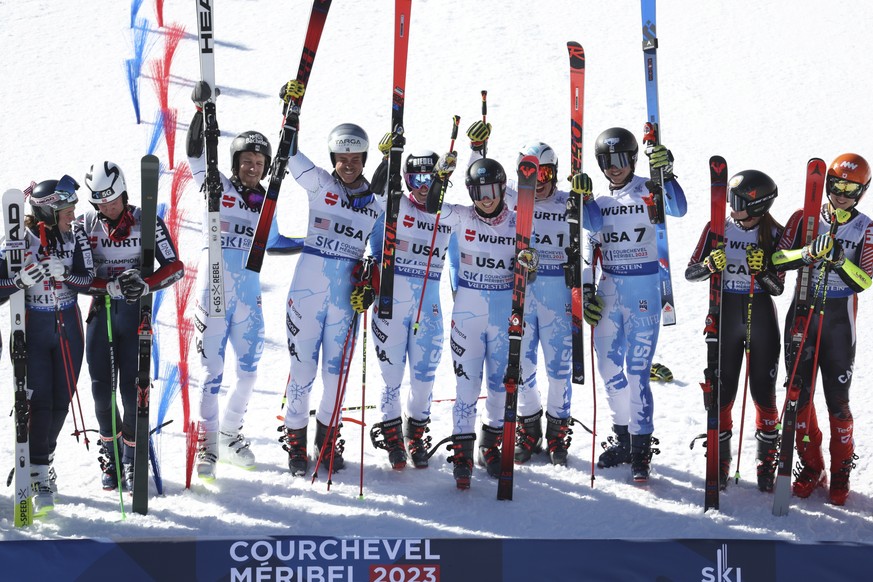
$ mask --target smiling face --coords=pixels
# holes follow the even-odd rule
[[[69,206],[56,212],[57,220],[58,231],[65,234],[71,232],[72,228],[72,224],[75,218],[75,206]]]
[[[239,160],[238,177],[241,183],[248,188],[254,189],[257,188],[263,175],[266,161],[265,155],[261,153],[248,151],[244,151],[239,154]]]
[[[364,165],[362,153],[339,153],[335,155],[335,170],[340,179],[347,185],[352,185],[361,177]]]

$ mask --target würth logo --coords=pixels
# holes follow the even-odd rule
[[[474,240],[476,235],[476,231],[472,229],[466,229],[465,234],[465,239],[468,241],[472,241]]]
[[[337,194],[328,191],[325,195],[325,203],[330,206],[336,205],[339,199]]]

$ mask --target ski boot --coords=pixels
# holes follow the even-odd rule
[[[204,481],[209,482],[213,481],[216,477],[216,465],[218,458],[217,433],[213,431],[206,431],[201,428],[198,433],[197,456],[197,473],[199,478]]]
[[[660,453],[660,450],[651,446],[656,445],[660,442],[649,433],[644,435],[631,435],[631,460],[632,476],[635,483],[646,483],[649,477],[651,460],[653,455]]]
[[[543,434],[541,421],[544,411],[541,410],[529,416],[519,416],[516,428],[514,456],[514,460],[516,464],[523,464],[530,460],[533,454],[541,451],[542,447]]]
[[[241,432],[241,427],[225,429],[223,426],[219,432],[218,439],[219,451],[219,461],[226,463],[248,470],[253,470],[255,467],[255,457],[250,448],[250,441],[246,440],[244,436]]]
[[[851,457],[840,462],[839,464],[831,463],[831,479],[829,491],[829,500],[831,504],[838,506],[844,505],[847,499],[850,489],[849,477],[852,469],[856,468],[855,460],[858,460],[858,456],[853,453]]]
[[[123,440],[122,467],[122,482],[123,488],[132,494],[133,490],[134,476],[135,443],[132,444],[125,440]]]
[[[31,485],[33,509],[33,513],[34,517],[42,517],[54,509],[54,496],[50,486],[49,475],[49,465],[34,465],[31,465]]]
[[[731,443],[732,431],[728,430],[719,432],[719,488],[722,492],[726,489],[730,476],[730,468],[732,460],[731,453]]]
[[[100,445],[98,460],[102,474],[101,480],[103,490],[108,491],[117,489],[118,485],[118,477],[117,468],[115,460],[115,444],[117,443],[119,456],[123,451],[123,445],[120,437],[113,439],[105,440],[101,436],[101,447]]]
[[[452,436],[452,444],[448,447],[453,454],[446,459],[454,465],[453,474],[458,489],[469,489],[473,470],[473,449],[476,436],[474,433],[465,433]]]
[[[565,466],[567,463],[567,451],[572,440],[570,436],[573,432],[569,427],[570,422],[570,418],[562,419],[554,417],[546,413],[546,438],[550,460],[553,465]]]
[[[340,438],[341,436],[340,432],[341,424],[330,431],[328,426],[317,421],[315,440],[316,449],[321,456],[321,463],[324,468],[330,470],[332,462],[333,472],[336,472],[344,468],[344,463],[343,454],[345,441]],[[321,452],[327,443],[328,435],[333,443],[332,451],[326,449],[322,455]]]
[[[296,429],[292,429],[282,425],[277,429],[284,434],[277,440],[282,443],[282,447],[288,454],[288,464],[290,472],[294,476],[305,476],[308,471],[307,436],[307,427]]]
[[[794,495],[800,498],[808,498],[817,487],[825,485],[827,480],[826,474],[824,468],[824,462],[820,444],[816,445],[811,442],[806,444],[804,452],[799,455],[799,459],[796,465],[796,469],[794,473],[795,479],[793,486],[793,491]]]
[[[759,430],[754,434],[757,441],[757,485],[759,490],[763,492],[772,492],[775,484],[775,476],[778,453],[778,439],[779,435],[778,431],[763,432]]]
[[[854,454],[853,420],[830,415],[830,469],[831,479],[829,491],[829,500],[831,504],[839,506],[844,505],[849,493],[849,478],[851,471],[857,465],[853,462],[859,458]]]
[[[501,447],[503,435],[503,429],[491,427],[483,424],[480,432],[478,450],[478,463],[486,468],[487,472],[490,477],[496,478],[500,476],[501,468]]]
[[[407,461],[407,454],[404,443],[402,428],[402,418],[398,417],[397,418],[374,424],[370,431],[370,436],[373,446],[378,449],[385,449],[388,453],[389,461],[393,469],[397,470],[401,470],[405,468]]]
[[[411,418],[407,418],[405,427],[406,443],[413,465],[417,468],[424,468],[428,467],[428,453],[431,442],[431,437],[425,434],[431,432],[428,426],[430,422],[430,418],[421,421]]]
[[[631,462],[631,440],[627,425],[613,425],[613,430],[615,437],[609,436],[606,442],[600,443],[605,452],[600,454],[597,465],[598,468],[608,468]]]

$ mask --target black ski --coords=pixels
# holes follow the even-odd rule
[[[511,500],[513,489],[515,436],[517,420],[517,392],[521,377],[521,347],[524,330],[524,317],[525,295],[529,270],[520,259],[530,246],[538,171],[538,159],[534,156],[524,156],[518,166],[518,182],[517,186],[518,198],[516,210],[516,239],[513,274],[512,309],[509,320],[508,334],[509,340],[509,353],[504,381],[506,393],[501,456],[501,471],[498,480],[497,500]]]
[[[23,527],[33,523],[33,511],[31,498],[29,430],[29,402],[26,372],[27,357],[25,331],[25,292],[21,290],[12,294],[9,301],[11,330],[10,347],[14,385],[14,426],[15,430],[14,479],[14,526]],[[23,267],[26,248],[24,222],[24,212],[25,196],[21,190],[9,189],[3,195],[3,200],[5,231],[5,256],[7,263],[8,276],[11,277]]]
[[[709,307],[704,332],[707,345],[707,366],[704,372],[705,381],[701,385],[704,395],[704,402],[707,415],[706,450],[706,470],[704,511],[719,508],[719,475],[720,459],[719,454],[720,372],[720,331],[722,287],[722,272],[714,272],[709,278]],[[709,160],[711,184],[711,211],[709,249],[711,253],[725,243],[725,233],[727,177],[727,163],[721,156],[712,156]]]
[[[285,103],[283,114],[283,124],[279,137],[277,149],[271,169],[270,182],[261,209],[257,225],[247,259],[246,268],[252,271],[261,272],[268,238],[279,194],[286,171],[289,156],[297,153],[297,138],[299,126],[299,115],[303,97],[297,100]],[[314,0],[296,79],[307,86],[321,36],[332,0]]]
[[[144,515],[148,513],[148,476],[149,458],[151,363],[152,335],[152,295],[148,294],[140,298],[140,314],[137,385],[137,397],[133,496],[132,505],[133,511]],[[141,161],[141,253],[140,270],[141,276],[144,280],[154,272],[156,218],[159,175],[159,159],[152,155],[145,155]]]
[[[392,127],[394,138],[389,156],[388,175],[388,193],[385,212],[385,220],[380,279],[380,292],[378,306],[378,318],[390,319],[393,315],[394,266],[395,262],[397,223],[403,190],[401,177],[402,171],[401,165],[404,142],[403,116],[404,112],[406,76],[410,26],[411,0],[395,0],[394,74],[393,78]]]

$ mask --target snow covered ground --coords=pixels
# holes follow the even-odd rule
[[[793,502],[789,517],[773,518],[770,497],[755,489],[752,411],[746,419],[741,482],[723,493],[720,512],[702,513],[704,460],[700,446],[688,450],[689,440],[705,429],[700,388],[705,354],[702,332],[707,297],[706,286],[686,284],[681,273],[708,215],[708,157],[723,154],[732,172],[754,167],[772,175],[781,189],[773,213],[784,222],[801,201],[806,160],[854,151],[871,158],[871,7],[860,0],[778,3],[669,1],[659,5],[662,138],[676,155],[676,170],[690,202],[688,216],[669,222],[678,325],[663,330],[655,359],[671,367],[676,381],[654,387],[656,435],[662,442],[648,486],[633,485],[627,468],[598,471],[594,489],[590,485],[591,436],[576,427],[568,468],[554,468],[541,456],[516,470],[514,502],[495,501],[496,484],[477,467],[471,491],[457,491],[442,451],[426,470],[391,471],[383,452],[364,445],[364,495],[359,499],[360,426],[346,422],[347,469],[336,475],[328,492],[323,473],[316,483],[290,476],[275,432],[288,365],[283,322],[285,297],[296,258],[268,257],[262,276],[268,337],[245,428],[259,463],[252,473],[222,465],[217,483],[185,489],[181,400],[175,402],[159,446],[166,495],[151,498],[149,515],[120,518],[118,494],[101,491],[95,444],[88,452],[70,436],[62,438],[57,457],[61,500],[52,516],[23,531],[12,528],[11,489],[4,489],[0,513],[0,539],[12,540],[82,537],[121,540],[210,536],[316,535],[362,537],[507,537],[577,539],[617,538],[636,539],[706,538],[873,542],[873,468],[869,452],[873,438],[873,396],[867,387],[873,373],[864,355],[873,347],[866,296],[861,299],[853,396],[858,461],[846,507],[829,506],[824,492]],[[522,143],[542,139],[560,152],[562,173],[569,167],[567,40],[582,42],[587,56],[584,163],[599,190],[606,188],[593,160],[593,140],[601,130],[620,124],[639,134],[646,117],[638,2],[414,0],[412,14],[406,109],[407,147],[447,148],[452,114],[462,115],[462,130],[480,115],[480,90],[488,89],[488,121],[495,126],[488,153],[510,167]],[[132,55],[129,8],[126,2],[28,2],[0,2],[0,32],[3,189],[70,174],[80,180],[92,163],[106,158],[121,164],[138,202],[139,159],[147,147],[157,105],[147,64],[141,81],[142,125],[136,126],[123,65]],[[295,75],[310,8],[310,0],[219,0],[215,9],[221,168],[228,170],[230,138],[254,128],[275,139],[281,122],[278,88]],[[390,126],[393,2],[333,1],[302,111],[300,148],[319,164],[329,164],[325,141],[331,127],[349,120],[363,125],[374,143]],[[171,70],[170,103],[179,110],[176,161],[184,159],[184,132],[193,110],[188,94],[199,76],[193,2],[165,2],[165,23],[179,22],[188,27]],[[307,205],[301,191],[289,178],[278,203],[281,229],[287,236],[302,233]],[[182,201],[190,216],[179,245],[185,262],[198,262],[200,195],[191,187]],[[162,360],[179,358],[172,297],[167,297],[158,317]],[[575,390],[573,415],[590,426],[593,417],[591,380]],[[449,353],[439,369],[433,398],[451,399],[455,390]],[[433,404],[433,434],[436,440],[450,433],[451,402]],[[350,373],[348,406],[362,402],[360,346]],[[370,351],[365,402],[377,404],[380,379],[375,354]],[[11,409],[10,361],[4,354],[0,368],[0,410]],[[163,36],[156,26],[152,1],[139,11],[155,28],[149,60],[163,55]],[[95,427],[86,364],[78,384],[88,427]],[[602,392],[597,395],[598,443],[609,433],[609,410]],[[12,423],[4,419],[0,461],[11,466]],[[457,180],[448,200],[465,202],[463,183]],[[8,309],[0,308],[0,330],[8,331]],[[161,200],[168,201],[170,175],[163,177]],[[444,312],[450,313],[451,294],[443,284]],[[152,396],[154,413],[163,383],[157,381]],[[461,163],[465,162],[467,141],[460,138]],[[779,300],[781,318],[791,292]],[[167,163],[164,144],[156,152]]]

